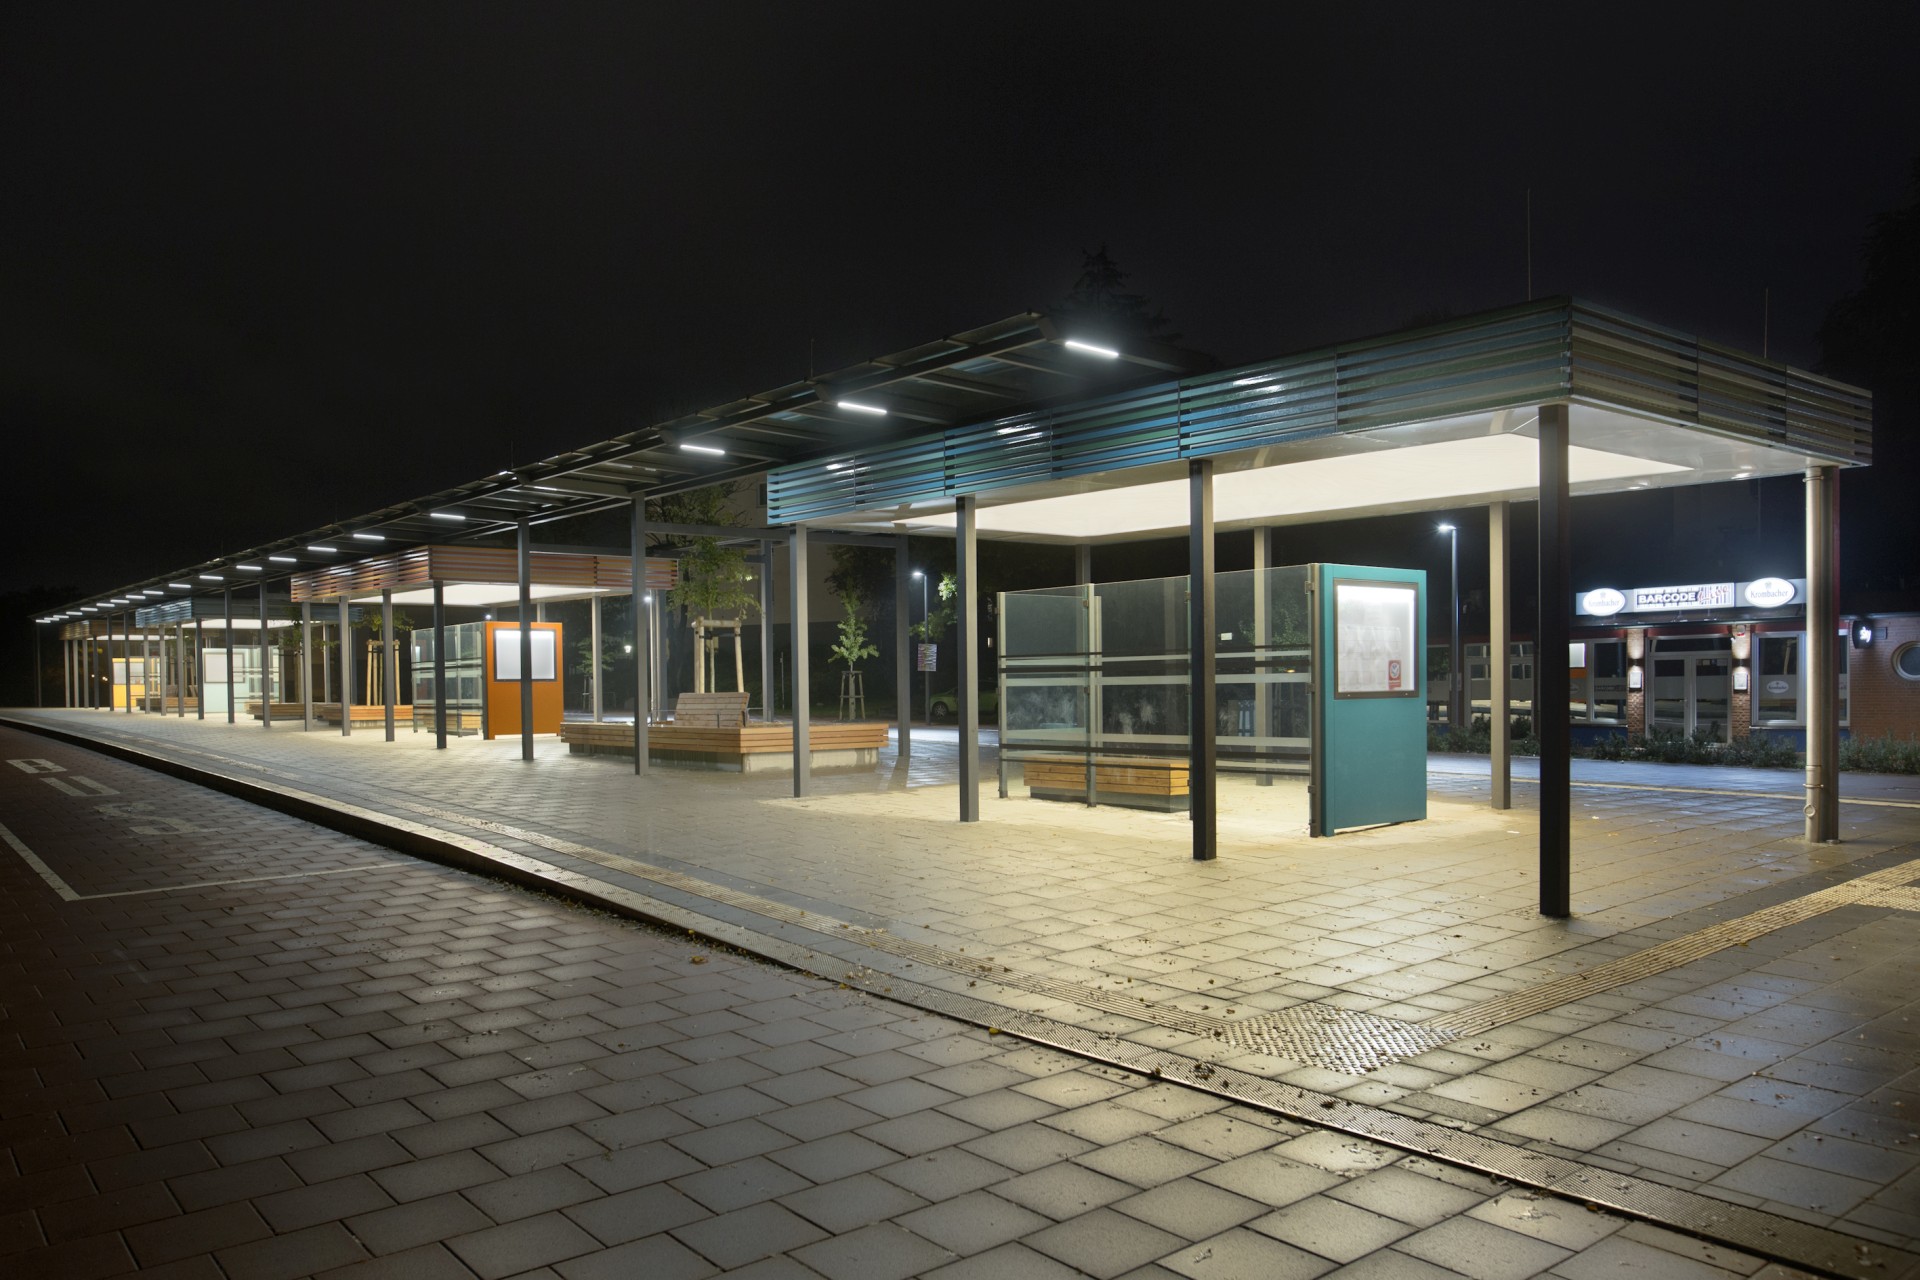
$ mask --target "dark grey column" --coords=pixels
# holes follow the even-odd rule
[[[314,654],[312,605],[309,600],[301,603],[300,683],[303,703],[302,724],[303,732],[312,729],[314,700],[312,685],[313,658]]]
[[[205,642],[204,635],[204,622],[197,618],[194,623],[195,633],[193,665],[193,684],[196,702],[196,718],[201,721],[205,720],[204,661]]]
[[[1257,738],[1270,735],[1272,720],[1272,686],[1265,681],[1273,672],[1266,663],[1266,654],[1271,645],[1271,629],[1269,623],[1270,603],[1266,571],[1272,567],[1272,528],[1263,526],[1253,530],[1252,545],[1254,577],[1253,582],[1253,645],[1255,653],[1253,668],[1256,677],[1254,701],[1254,727]],[[1256,785],[1266,787],[1272,786],[1273,774],[1263,769],[1256,775]],[[1254,748],[1256,760],[1262,749]]]
[[[141,644],[142,666],[142,682],[141,708],[143,712],[152,712],[153,682],[151,678],[152,652],[151,636],[145,625],[138,624],[136,614],[136,625],[139,625]],[[36,657],[38,631],[36,627]]]
[[[354,658],[352,653],[350,603],[348,596],[342,593],[338,606],[337,643],[340,664],[339,705],[341,713],[341,731],[344,737],[350,735],[352,722]]]
[[[435,749],[445,749],[447,736],[447,702],[445,656],[446,637],[445,630],[444,587],[441,580],[435,579],[433,583],[433,636],[434,648],[433,673],[435,692],[434,709]]]
[[[38,708],[44,707],[44,672],[42,664],[41,633],[45,624],[35,619],[33,626],[34,697],[34,705]]]
[[[774,614],[773,581],[774,558],[773,543],[762,539],[760,546],[762,565],[760,581],[761,650],[760,654],[762,687],[763,719],[770,723],[775,719],[775,665],[772,626]]]
[[[1459,574],[1458,539],[1459,529],[1457,521],[1450,533],[1449,624],[1449,723],[1452,728],[1463,731],[1468,727],[1467,691],[1459,602],[1462,596]]]
[[[1189,463],[1190,510],[1188,619],[1189,623],[1189,785],[1193,859],[1203,861],[1217,857],[1216,698],[1216,651],[1213,513],[1213,461],[1192,459]]]
[[[518,609],[517,613],[520,650],[520,674],[519,689],[522,759],[529,762],[534,758],[533,732],[532,640],[533,612],[531,606],[531,561],[530,522],[522,518],[518,527]]]
[[[1568,450],[1569,436],[1568,406],[1561,404],[1541,406],[1538,425],[1539,483],[1539,583],[1534,672],[1533,720],[1539,745],[1540,797],[1539,840],[1540,911],[1545,915],[1561,919],[1570,916],[1570,678],[1567,655],[1570,638],[1571,589]]]
[[[395,738],[395,708],[397,700],[397,650],[394,638],[394,625],[391,590],[383,588],[381,594],[381,650],[385,740],[391,743]]]
[[[791,532],[789,545],[790,591],[793,715],[794,796],[803,797],[810,793],[810,682],[808,632],[808,537],[804,526],[795,526]]]
[[[267,583],[263,580],[259,587],[259,643],[262,689],[262,728],[270,729],[272,725],[273,673],[271,635],[269,625],[268,592]]]
[[[1084,586],[1092,583],[1092,548],[1090,544],[1080,544],[1075,546],[1075,584]]]
[[[958,735],[959,819],[962,823],[979,821],[979,713],[978,596],[980,589],[977,549],[976,498],[970,494],[956,497],[956,594],[959,631],[957,657],[959,714]]]
[[[134,696],[132,692],[132,672],[134,613],[129,609],[124,615],[122,644],[123,660],[123,669],[126,675],[126,713],[131,714],[134,710]]]
[[[1491,796],[1491,807],[1497,811],[1511,808],[1511,688],[1510,553],[1510,507],[1505,501],[1490,504],[1488,511],[1489,547],[1489,633]],[[1536,653],[1536,672],[1540,655]]]
[[[224,638],[226,661],[227,713],[228,723],[233,724],[236,720],[236,712],[234,692],[234,649],[233,638],[232,593],[231,587],[223,590],[225,631]]]
[[[596,723],[601,722],[603,713],[602,664],[603,660],[602,641],[602,596],[597,595],[590,597],[590,649],[589,658],[590,680],[590,704],[588,708],[591,720]]]
[[[634,623],[633,660],[635,679],[634,769],[635,775],[646,775],[650,767],[650,713],[652,701],[651,611],[648,599],[646,559],[647,519],[645,496],[635,496],[632,501],[630,525],[631,586]]]
[[[184,707],[189,681],[186,641],[186,623],[179,623],[176,629],[175,660],[176,718],[184,719]]]
[[[1836,648],[1838,613],[1837,468],[1820,466],[1806,471],[1806,576],[1808,585],[1806,686],[1807,690],[1804,837],[1809,842],[1820,843],[1838,841],[1838,654]]]
[[[909,633],[910,587],[909,538],[901,534],[895,541],[895,594],[894,601],[895,623],[897,723],[897,761],[903,765],[911,757],[911,700],[913,668],[911,638]]]

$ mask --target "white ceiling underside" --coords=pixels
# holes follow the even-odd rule
[[[516,584],[449,583],[443,587],[444,603],[448,606],[481,608],[516,605],[520,596]],[[597,595],[618,594],[625,596],[627,592],[614,593],[606,589],[534,584],[530,586],[530,598],[536,602],[582,599]],[[394,590],[391,601],[396,605],[431,605],[434,600],[432,587]],[[378,606],[381,598],[378,592],[350,597],[354,604]]]
[[[1538,495],[1537,413],[1507,410],[1252,450],[1217,458],[1213,494],[1217,529],[1292,524],[1530,499]],[[1803,455],[1577,404],[1570,414],[1569,483],[1575,495],[1719,482],[1799,472],[1814,462]],[[976,516],[979,535],[1040,541],[1093,542],[1182,532],[1188,527],[1189,488],[1182,463],[1029,486],[983,497]],[[837,519],[834,525],[933,533],[952,532],[956,520],[949,500]]]

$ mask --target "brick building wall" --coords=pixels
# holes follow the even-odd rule
[[[1900,738],[1920,736],[1920,682],[1900,675],[1893,663],[1903,647],[1920,642],[1920,615],[1894,615],[1871,618],[1874,640],[1866,649],[1854,648],[1849,655],[1849,731],[1854,737],[1877,737],[1889,735]]]

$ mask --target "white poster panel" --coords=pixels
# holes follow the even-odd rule
[[[1413,583],[1402,584],[1338,580],[1334,583],[1335,697],[1419,695],[1417,591]]]
[[[495,631],[495,667],[494,680],[499,681],[518,681],[521,677],[520,657],[521,653],[521,636],[518,628],[502,628]],[[532,633],[532,680],[537,681],[550,681],[556,679],[555,631],[536,628]]]

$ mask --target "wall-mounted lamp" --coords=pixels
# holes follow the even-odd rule
[[[1629,668],[1628,675],[1628,688],[1632,691],[1641,691],[1644,686],[1644,676],[1643,669],[1640,665],[1636,664]]]
[[[1873,629],[1870,622],[1866,620],[1860,620],[1854,626],[1852,631],[1854,647],[1862,649],[1869,647],[1874,639]]]
[[[1734,624],[1730,630],[1730,643],[1731,655],[1736,662],[1744,662],[1749,659],[1751,650],[1751,632],[1748,624]]]
[[[1746,666],[1736,666],[1733,670],[1733,691],[1738,692],[1747,692],[1750,687],[1750,671]]]
[[[1644,659],[1646,644],[1646,628],[1630,628],[1625,631],[1626,651],[1630,660],[1637,663]]]

